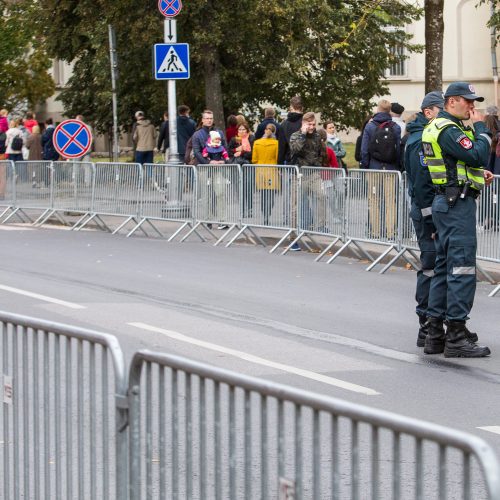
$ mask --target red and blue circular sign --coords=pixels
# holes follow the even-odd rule
[[[182,4],[181,0],[158,0],[158,6],[159,10],[162,15],[168,18],[177,16],[180,12],[182,8]]]
[[[65,158],[70,159],[79,158],[86,155],[90,149],[92,142],[92,134],[89,127],[84,123],[77,120],[71,119],[61,122],[56,128],[53,135],[53,144],[58,153]]]

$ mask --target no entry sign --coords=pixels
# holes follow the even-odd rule
[[[76,120],[65,120],[58,125],[54,131],[53,140],[54,146],[58,153],[65,158],[70,159],[79,158],[87,154],[91,147],[92,141],[92,135],[89,127],[83,122]]]

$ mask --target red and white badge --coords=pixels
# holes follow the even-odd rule
[[[472,140],[465,136],[464,137],[460,139],[459,143],[464,149],[468,150],[472,149],[473,145]]]

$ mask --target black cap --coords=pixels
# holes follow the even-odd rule
[[[400,104],[396,102],[392,103],[391,104],[391,111],[396,114],[399,115],[400,115],[404,112],[405,108]]]
[[[445,98],[453,96],[460,96],[466,99],[479,101],[480,102],[484,102],[484,97],[477,96],[475,89],[473,85],[467,82],[452,82],[449,86],[444,94]]]

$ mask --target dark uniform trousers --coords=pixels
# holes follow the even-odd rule
[[[436,252],[434,240],[432,237],[432,227],[425,223],[421,211],[413,201],[412,204],[410,214],[415,231],[420,251],[420,262],[421,268],[417,273],[416,300],[417,304],[416,311],[419,316],[428,316],[428,301],[430,290],[431,280],[434,275],[434,271],[436,260]]]
[[[434,241],[437,253],[434,277],[430,288],[429,303],[427,314],[432,317],[454,321],[466,321],[473,305],[476,286],[476,250],[477,246],[476,233],[476,204],[475,199],[469,196],[458,198],[454,207],[449,207],[445,195],[437,194],[433,202],[433,221],[436,227],[437,233]]]

